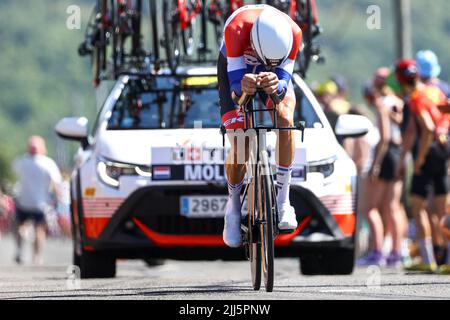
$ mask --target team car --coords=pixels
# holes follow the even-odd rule
[[[157,76],[124,75],[119,78],[110,92],[90,129],[86,117],[60,119],[55,129],[60,137],[81,141],[71,179],[71,208],[74,264],[80,267],[82,278],[115,276],[117,259],[245,259],[244,248],[227,248],[222,239],[223,219],[227,197],[227,191],[223,164],[229,149],[228,141],[220,133],[216,69],[208,67],[191,67],[183,69],[176,77],[162,74]],[[294,73],[293,81],[297,97],[296,120],[305,122],[304,139],[301,143],[300,132],[296,132],[296,151],[290,197],[299,223],[294,233],[280,235],[275,239],[277,257],[300,257],[301,272],[305,274],[349,274],[353,271],[354,258],[356,211],[356,166],[340,145],[319,104],[305,82]],[[338,119],[336,131],[342,138],[363,135],[368,131],[367,119],[360,116],[345,115]],[[269,153],[274,164],[276,135],[272,132],[267,134]]]

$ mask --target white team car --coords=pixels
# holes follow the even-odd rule
[[[135,76],[123,76],[116,82],[89,132],[87,118],[64,118],[56,126],[56,131],[61,137],[82,142],[71,180],[71,208],[73,227],[74,263],[81,267],[81,277],[110,277],[115,275],[116,258],[228,259],[245,258],[244,249],[232,249],[225,246],[222,240],[223,218],[227,196],[227,191],[223,164],[229,145],[223,149],[219,115],[216,68],[192,67],[184,70],[181,77],[157,76],[146,78]],[[306,274],[347,274],[353,271],[356,211],[356,167],[339,144],[320,106],[309,88],[297,74],[293,78],[297,98],[296,119],[306,122],[303,144],[300,137],[300,132],[296,132],[296,153],[290,198],[296,212],[299,224],[294,233],[277,236],[275,255],[300,257],[302,272]],[[344,137],[364,135],[369,125],[364,117],[346,115],[338,119],[336,132]],[[267,139],[272,160],[274,162],[275,133],[269,133]]]

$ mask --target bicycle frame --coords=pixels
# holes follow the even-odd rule
[[[229,0],[229,12],[230,14],[237,10],[239,8],[244,5],[244,0]]]
[[[211,0],[209,7],[210,16],[214,16],[215,21],[212,22],[217,23],[218,23],[220,19],[224,20],[236,10],[244,5],[245,0],[228,0],[227,11],[227,12],[222,11],[224,8],[219,4],[219,0]]]
[[[199,0],[195,0],[194,9],[192,10],[188,10],[187,3],[188,0],[179,0],[177,1],[178,5],[178,11],[181,29],[186,30],[191,24],[191,23],[200,12],[201,10],[201,1]]]

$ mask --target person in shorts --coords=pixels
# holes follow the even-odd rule
[[[35,231],[34,254],[34,262],[37,264],[43,264],[43,249],[46,237],[46,228],[45,211],[51,204],[51,195],[59,196],[59,186],[62,180],[60,172],[55,162],[50,158],[46,156],[46,148],[44,139],[38,136],[33,136],[29,138],[27,152],[26,154],[16,159],[13,164],[13,169],[18,181],[18,192],[15,200],[16,204],[16,235],[17,251],[15,259],[18,264],[22,263],[22,248],[24,240],[25,227],[28,222],[32,222]]]

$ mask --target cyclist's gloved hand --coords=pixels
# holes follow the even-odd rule
[[[257,89],[257,85],[258,75],[249,73],[245,74],[241,81],[241,84],[242,92],[250,96],[252,96],[256,94]]]
[[[277,93],[279,86],[279,81],[278,77],[275,73],[271,72],[260,72],[258,76],[258,80],[259,84],[263,89],[266,94],[271,95]]]

